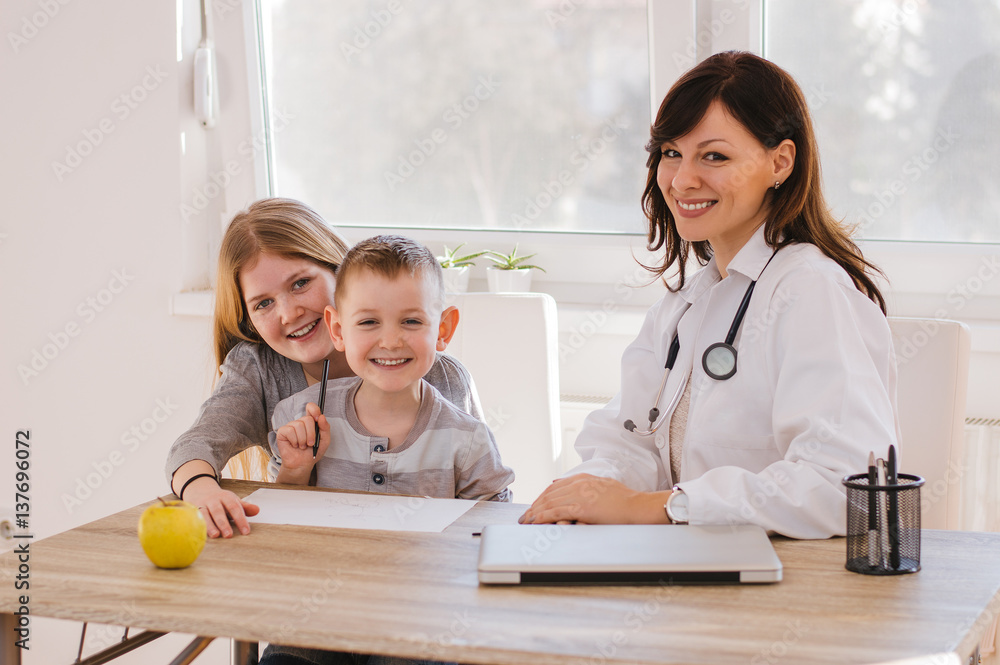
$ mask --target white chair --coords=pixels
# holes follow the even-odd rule
[[[923,477],[927,481],[921,489],[922,527],[933,529],[955,529],[959,527],[961,484],[964,474],[964,428],[971,335],[968,326],[958,321],[949,320],[890,317],[889,322],[896,351],[898,378],[897,401],[901,434],[901,471]]]
[[[927,529],[956,529],[960,527],[962,483],[967,475],[964,446],[965,436],[964,429],[971,342],[971,332],[966,324],[951,320],[890,317],[889,322],[896,351],[898,376],[897,401],[901,433],[902,471],[923,477],[927,481],[921,489],[921,527]],[[995,643],[999,619],[993,618],[978,648],[982,663],[997,663]]]
[[[516,502],[529,503],[560,473],[559,461],[561,450],[559,401],[557,316],[556,303],[550,295],[537,293],[468,293],[448,295],[449,303],[458,307],[460,315],[458,328],[446,352],[460,360],[471,374],[478,391],[486,421],[493,431],[504,463],[515,471],[516,478],[511,487]]]

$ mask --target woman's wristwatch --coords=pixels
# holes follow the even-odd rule
[[[665,512],[670,522],[674,524],[688,524],[689,512],[688,498],[681,488],[674,486],[670,495],[664,505]]]

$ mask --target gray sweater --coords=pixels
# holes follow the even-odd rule
[[[175,441],[168,455],[165,469],[168,482],[179,467],[192,460],[204,460],[213,466],[219,476],[229,460],[247,448],[258,445],[267,450],[272,413],[279,402],[307,388],[305,374],[300,364],[275,352],[268,345],[241,342],[230,351],[221,367],[221,374],[211,395],[203,404],[195,423]],[[477,419],[482,420],[481,409],[472,379],[466,369],[455,358],[439,353],[435,363],[425,377],[446,399]]]

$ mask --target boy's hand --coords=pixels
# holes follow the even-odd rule
[[[325,455],[330,443],[330,428],[326,418],[314,402],[306,405],[306,415],[287,424],[276,431],[276,441],[281,462],[281,467],[275,482],[307,485],[314,464]],[[315,459],[313,457],[313,448],[317,421],[319,425],[320,437],[319,444]]]

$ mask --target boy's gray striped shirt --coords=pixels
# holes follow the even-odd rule
[[[405,441],[392,450],[386,450],[389,439],[373,435],[361,424],[354,407],[354,398],[362,379],[352,377],[328,381],[325,414],[330,425],[331,444],[323,458],[317,462],[317,485],[321,487],[392,494],[479,500],[511,501],[508,485],[514,480],[513,471],[503,465],[492,433],[484,423],[463,412],[445,399],[435,387],[422,380],[422,399],[415,423]],[[320,385],[318,383],[278,403],[272,421],[274,430],[304,415],[307,403],[318,403]],[[268,435],[273,458],[269,468],[273,480],[280,466],[275,431]]]

